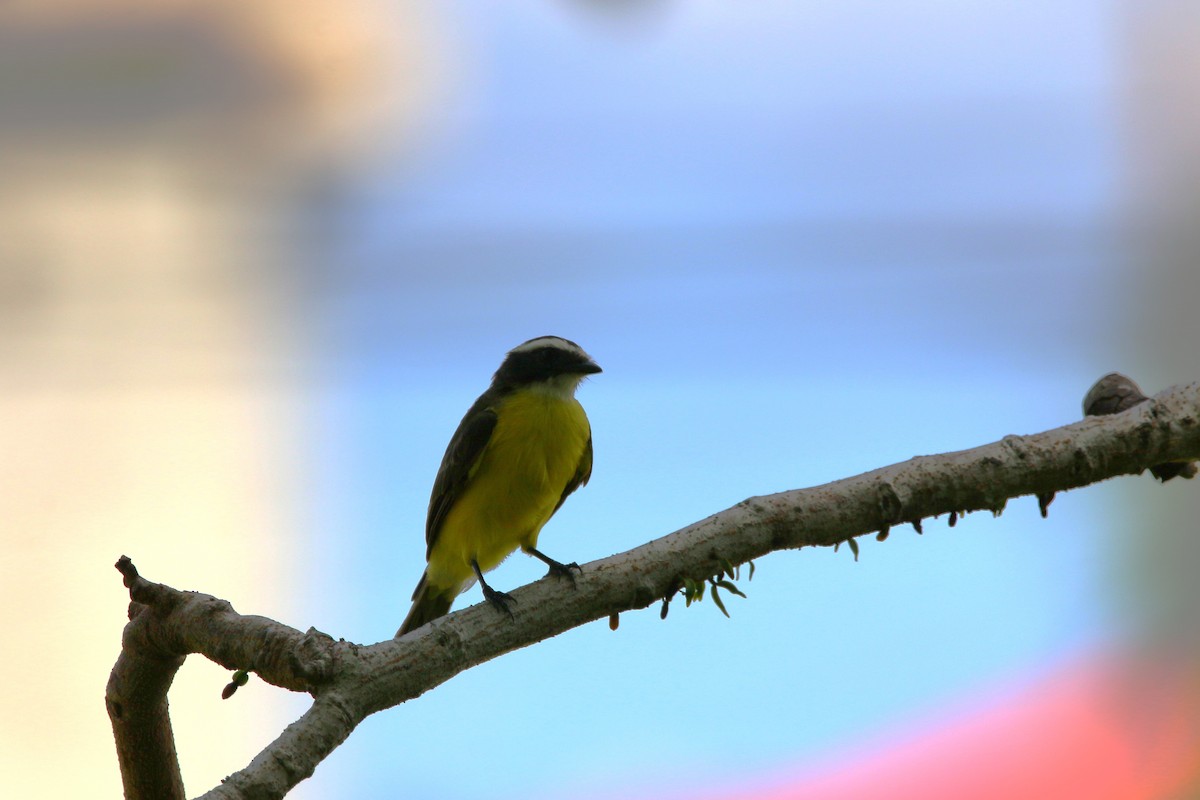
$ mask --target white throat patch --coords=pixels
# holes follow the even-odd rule
[[[562,399],[571,399],[585,376],[576,374],[563,374],[529,384],[529,390],[553,396]]]

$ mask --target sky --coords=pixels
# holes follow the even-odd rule
[[[382,638],[402,616],[423,562],[422,521],[430,483],[448,435],[511,345],[548,332],[578,340],[606,370],[579,389],[595,433],[595,475],[542,532],[545,552],[582,563],[636,546],[753,495],[818,484],[898,461],[1072,422],[1090,381],[1115,366],[1100,320],[1123,286],[1112,221],[1118,211],[1113,16],[1107,4],[730,4],[697,2],[608,10],[586,3],[528,3],[445,12],[459,68],[426,152],[375,168],[316,207],[337,220],[312,268],[327,291],[310,298],[306,328],[314,343],[311,413],[310,582],[340,580],[336,598],[312,596],[301,614],[318,627],[361,642]],[[978,513],[949,530],[944,519],[864,545],[858,564],[845,548],[765,557],[726,621],[711,605],[624,615],[617,633],[599,622],[481,666],[405,706],[370,718],[301,791],[314,798],[340,785],[360,797],[683,797],[846,752],[896,726],[912,726],[1025,685],[1119,637],[1095,529],[1104,523],[1104,488],[1061,496],[1044,522],[1033,500],[1014,501],[1001,519]],[[539,578],[541,569],[516,555],[489,578],[502,589]],[[455,606],[479,602],[476,588]]]
[[[546,554],[582,564],[625,551],[756,495],[823,484],[921,455],[952,451],[1075,422],[1091,382],[1114,369],[1132,374],[1149,394],[1196,375],[1190,250],[1175,263],[1129,234],[1139,190],[1172,197],[1136,170],[1150,161],[1177,175],[1191,128],[1162,111],[1197,106],[1135,87],[1163,64],[1192,63],[1155,13],[1108,2],[778,2],[529,0],[513,3],[313,0],[304,4],[118,0],[112,10],[27,5],[0,12],[0,108],[0,312],[0,532],[10,558],[0,562],[0,603],[13,610],[14,638],[43,653],[36,675],[12,658],[0,676],[28,687],[11,717],[39,724],[0,726],[0,770],[16,793],[119,791],[99,686],[113,663],[128,598],[109,566],[123,552],[151,579],[228,598],[236,609],[367,644],[392,637],[424,566],[425,506],[446,442],[509,348],[546,333],[578,341],[604,369],[578,390],[594,431],[595,473],[541,532]],[[1192,709],[1147,639],[1194,637],[1190,485],[1155,486],[1145,475],[1059,495],[1043,520],[1032,497],[948,525],[945,517],[849,548],[780,552],[761,559],[724,616],[710,603],[624,614],[615,633],[602,620],[478,666],[419,698],[368,718],[293,798],[657,798],[845,800],[923,774],[922,798],[959,797],[962,775],[1042,776],[1046,765],[1104,763],[1114,793],[1140,778],[1119,747],[1162,755],[1128,730],[1126,708]],[[228,703],[214,700],[229,675],[194,655],[180,672],[170,700],[186,785],[194,796],[245,764],[308,704],[254,679]],[[502,591],[541,578],[542,564],[517,553],[488,577]],[[938,753],[994,770],[938,773]],[[481,601],[476,587],[455,608]]]

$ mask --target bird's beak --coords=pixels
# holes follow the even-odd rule
[[[592,361],[589,360],[583,363],[580,367],[578,371],[583,374],[594,374],[601,373],[602,371],[601,367]]]

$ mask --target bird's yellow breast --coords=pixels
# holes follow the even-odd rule
[[[447,514],[430,553],[427,578],[433,585],[447,588],[464,583],[474,575],[469,562],[476,560],[484,572],[495,567],[519,546],[536,547],[539,531],[552,515],[568,482],[575,476],[590,436],[590,425],[581,405],[571,396],[536,390],[520,390],[505,398],[496,408],[497,422],[486,447],[471,470],[466,488]]]

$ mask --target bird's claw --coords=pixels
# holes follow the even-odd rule
[[[510,595],[504,592],[496,590],[486,585],[482,587],[484,597],[487,602],[499,611],[505,613],[511,618],[513,617],[512,610],[508,607],[510,603],[515,604],[517,601]]]
[[[574,570],[582,574],[582,568],[575,562],[565,564],[558,562],[548,562],[548,576],[555,576],[567,578],[574,586],[575,582]]]

